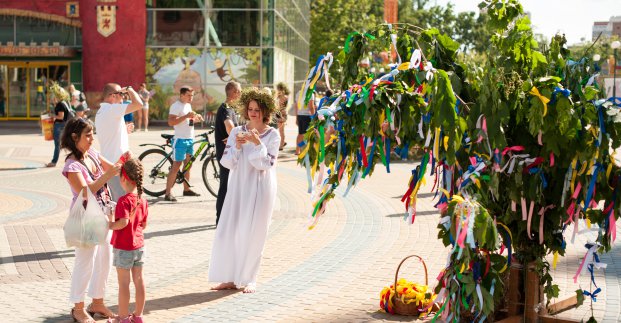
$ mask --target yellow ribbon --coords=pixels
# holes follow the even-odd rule
[[[575,157],[572,161],[571,165],[572,171],[572,176],[570,188],[570,194],[573,194],[575,185],[575,181],[577,173],[577,168],[576,170],[577,164],[577,157]]]
[[[406,62],[401,64],[396,68],[401,71],[408,70],[409,68],[409,66],[410,62]]]
[[[551,102],[549,101],[551,100],[544,96],[543,96],[535,86],[533,86],[529,93],[539,98],[541,101],[543,105],[544,110],[543,115],[545,117],[547,113],[547,103]]]
[[[306,144],[305,147],[300,154],[299,153],[298,159],[300,159],[300,160],[304,158],[304,157],[307,153],[309,149],[310,145],[311,144]]]
[[[554,270],[555,269],[556,269],[557,264],[558,260],[558,253],[556,250],[554,253],[552,266]]]

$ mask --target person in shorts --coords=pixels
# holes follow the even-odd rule
[[[177,173],[180,168],[182,163],[187,164],[194,152],[193,148],[194,140],[194,123],[203,121],[202,115],[193,112],[191,104],[194,94],[194,90],[189,86],[182,86],[180,89],[180,95],[179,100],[172,104],[169,111],[168,124],[174,128],[174,137],[172,142],[173,152],[173,163],[168,175],[165,196],[165,201],[176,202],[177,200],[171,192],[173,186],[174,186]],[[186,181],[183,182],[184,187],[183,196],[200,196],[200,194],[193,191],[188,184],[190,179],[190,171],[188,170],[185,174]]]
[[[117,269],[117,274],[119,287],[118,300],[118,317],[108,320],[108,322],[142,322],[142,316],[146,301],[146,289],[142,273],[144,261],[144,239],[143,230],[147,227],[148,203],[142,196],[143,166],[137,158],[130,158],[128,153],[121,157],[122,166],[121,170],[120,183],[126,194],[119,199],[115,209],[114,216],[110,215],[110,229],[114,231],[110,242],[113,247],[113,264]],[[135,289],[135,311],[129,315],[130,291],[130,282],[133,279]]]
[[[298,135],[296,139],[296,150],[295,155],[299,155],[301,149],[300,144],[303,140],[305,134],[310,124],[311,116],[315,114],[316,110],[315,105],[315,94],[313,93],[310,99],[306,105],[304,102],[304,98],[300,97],[303,90],[300,90],[296,96],[297,102],[295,103],[296,111],[296,123],[298,127]]]

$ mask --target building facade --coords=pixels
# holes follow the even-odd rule
[[[612,16],[609,21],[598,21],[594,22],[592,29],[592,41],[595,41],[600,34],[604,38],[609,38],[614,35],[619,38],[621,38],[621,16]]]
[[[276,82],[285,82],[291,88],[302,83],[308,68],[310,9],[309,0],[100,0],[63,1],[53,0],[26,1],[22,0],[3,0],[0,4],[0,109],[0,120],[15,119],[36,119],[50,107],[46,84],[54,80],[65,86],[72,83],[85,92],[90,106],[97,106],[104,83],[112,82],[136,87],[145,81],[153,95],[151,102],[151,117],[166,118],[169,106],[176,98],[181,85],[192,85],[197,91],[193,106],[196,111],[213,110],[224,100],[224,84],[234,79],[244,86],[273,87]]]

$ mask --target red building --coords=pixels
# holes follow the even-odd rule
[[[58,81],[63,87],[73,82],[78,89],[85,92],[89,101],[95,104],[100,101],[100,93],[106,83],[113,82],[138,88],[139,84],[145,81],[145,67],[146,11],[145,1],[127,0],[82,0],[78,1],[48,0],[27,1],[23,0],[2,0],[0,4],[0,119],[37,119],[49,106],[49,99],[45,85],[50,81]]]
[[[15,119],[36,119],[50,107],[47,89],[48,81],[56,81],[65,87],[70,83],[86,93],[90,107],[96,107],[100,101],[100,92],[106,83],[111,82],[138,87],[139,83],[146,82],[152,94],[149,104],[150,118],[167,119],[169,105],[177,99],[181,85],[190,85],[196,90],[192,105],[195,111],[207,112],[215,110],[225,98],[224,87],[227,82],[235,80],[243,86],[272,87],[279,82],[284,82],[294,92],[302,86],[309,68],[308,58],[310,39],[310,6],[308,1],[240,0],[72,0],[0,0],[0,120]]]

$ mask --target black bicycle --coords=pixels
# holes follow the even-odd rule
[[[145,193],[151,196],[160,196],[165,193],[167,178],[172,166],[172,149],[171,142],[174,136],[167,134],[160,134],[166,141],[165,145],[151,144],[142,144],[139,146],[154,146],[159,147],[146,150],[138,157],[142,162],[145,173],[145,177],[143,181],[143,189]],[[186,180],[185,175],[191,168],[194,161],[200,156],[199,161],[203,161],[202,170],[202,176],[204,184],[210,193],[217,198],[219,187],[219,168],[215,153],[215,145],[211,143],[208,136],[214,132],[213,126],[210,131],[196,136],[201,139],[195,141],[193,145],[199,145],[189,162],[178,171],[175,183],[180,184],[185,182],[189,185]],[[170,151],[166,150],[170,147]]]

